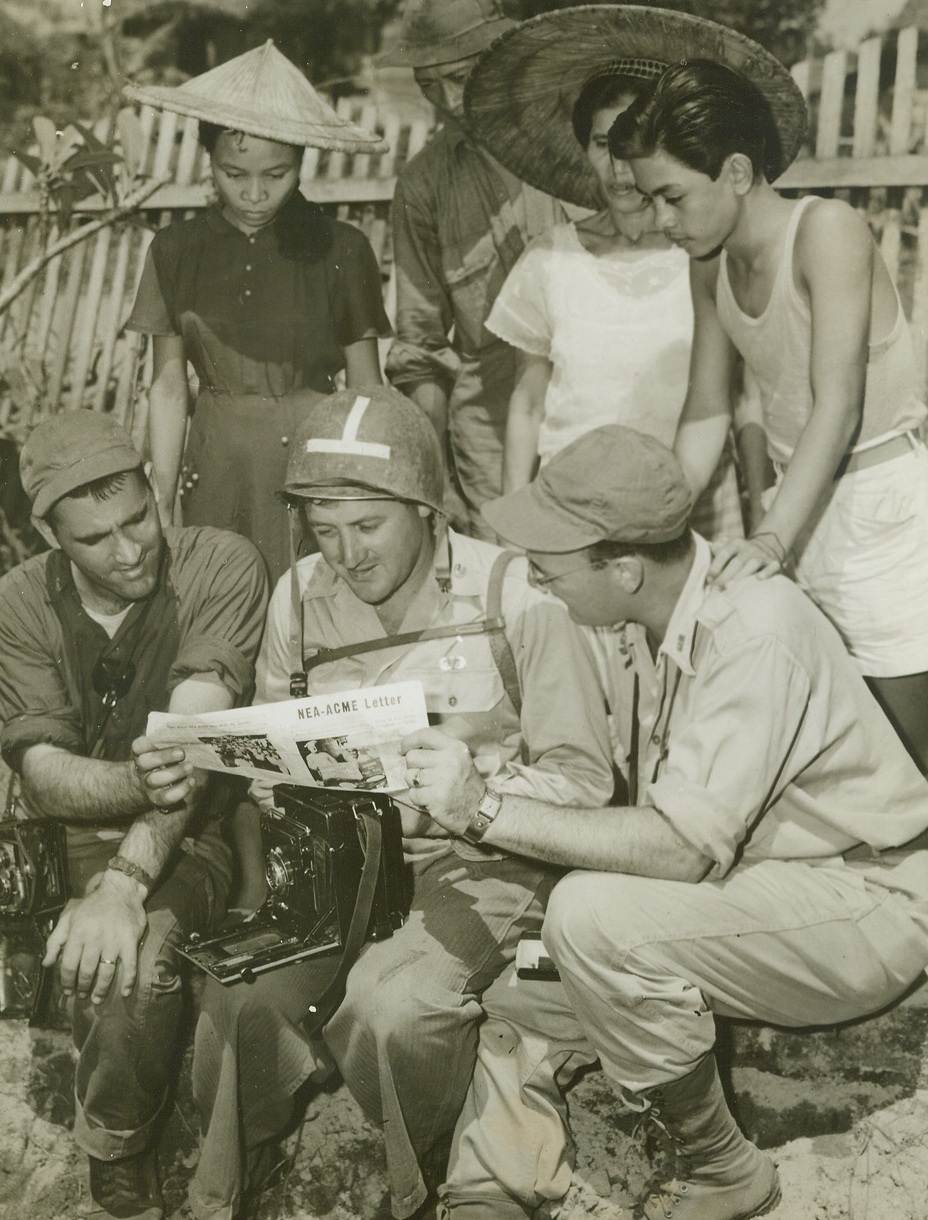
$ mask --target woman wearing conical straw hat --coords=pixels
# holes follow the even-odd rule
[[[382,384],[377,338],[391,333],[383,306],[379,268],[368,241],[355,227],[331,219],[297,190],[305,147],[354,152],[384,151],[380,138],[342,119],[320,98],[296,67],[269,42],[178,87],[126,87],[128,98],[198,119],[200,140],[209,153],[217,201],[203,213],[160,229],[151,243],[128,328],[153,335],[153,379],[150,392],[149,437],[154,483],[164,524],[172,524],[183,465],[183,524],[234,529],[248,537],[260,549],[274,581],[289,568],[289,537],[286,510],[275,494],[284,483],[289,441],[311,404],[335,388],[335,376],[344,368],[348,386]],[[256,810],[247,802],[239,805],[231,821],[238,864],[238,883],[229,905],[252,913],[265,895],[264,868]],[[188,360],[200,380],[188,437]]]
[[[598,58],[583,56],[583,70],[590,75],[574,84],[570,109],[566,105],[549,121],[575,137],[563,152],[573,158],[568,173],[540,141],[534,168],[534,182],[574,204],[596,211],[580,220],[559,223],[531,243],[507,277],[486,322],[487,329],[519,351],[518,374],[509,406],[504,453],[504,490],[513,491],[529,482],[537,468],[584,433],[604,424],[622,423],[672,445],[686,392],[693,324],[687,256],[659,230],[650,201],[637,190],[628,163],[612,158],[607,147],[608,132],[617,116],[656,79],[659,69],[647,63],[617,62],[607,48]],[[708,538],[744,535],[733,452],[729,443],[712,480],[694,509],[694,528]],[[478,66],[470,104],[485,104],[488,92],[501,105],[508,94],[509,72],[498,72],[492,49]],[[504,155],[511,138],[509,128],[501,128]]]
[[[154,477],[164,523],[172,522],[183,462],[183,523],[226,527],[245,534],[259,547],[275,581],[288,566],[286,512],[274,495],[284,480],[288,442],[306,408],[321,395],[333,391],[335,376],[344,368],[349,386],[382,383],[376,339],[391,331],[383,307],[379,270],[369,243],[355,227],[332,220],[298,191],[303,150],[307,147],[359,153],[384,151],[382,139],[342,119],[321,99],[299,70],[269,42],[177,87],[126,86],[128,98],[200,120],[199,136],[210,157],[217,202],[195,218],[175,222],[154,235],[128,328],[153,335],[154,370],[150,396],[149,434]],[[184,442],[188,413],[187,361],[195,368],[200,386],[185,453]]]

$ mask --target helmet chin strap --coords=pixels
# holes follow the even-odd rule
[[[290,685],[290,696],[294,698],[306,697],[308,693],[308,677],[303,662],[303,608],[297,566],[297,561],[302,535],[298,506],[288,502],[288,518],[290,561],[290,583],[291,601],[289,629]]]
[[[503,581],[508,564],[514,557],[511,552],[501,551],[493,564],[488,583],[486,617],[472,622],[456,623],[358,642],[318,652],[307,662],[303,655],[303,606],[297,567],[297,561],[302,535],[298,506],[288,503],[291,602],[289,642],[290,676],[290,697],[305,698],[308,694],[308,669],[345,657],[401,645],[412,645],[429,640],[485,634],[505,690],[517,713],[521,715],[521,694],[516,663],[505,633],[505,620],[502,613],[502,597]],[[450,593],[452,563],[451,540],[444,514],[433,510],[431,523],[435,538],[434,575],[442,592]]]

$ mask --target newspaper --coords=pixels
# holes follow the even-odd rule
[[[201,768],[279,782],[362,791],[376,789],[392,793],[406,788],[405,763],[398,750],[401,737],[428,724],[422,682],[407,681],[219,712],[187,716],[156,712],[149,715],[146,735],[160,748],[182,747],[188,761]]]

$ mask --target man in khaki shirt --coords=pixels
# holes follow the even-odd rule
[[[385,364],[388,378],[430,415],[464,501],[467,531],[479,538],[493,540],[479,511],[481,505],[501,492],[505,422],[516,373],[516,351],[484,326],[500,288],[529,241],[564,218],[560,203],[515,177],[480,146],[467,129],[463,109],[464,86],[482,51],[517,22],[505,15],[500,0],[414,0],[406,6],[398,44],[377,58],[379,67],[410,66],[426,99],[434,105],[441,126],[422,150],[402,167],[392,207],[397,293],[396,337]]]
[[[836,1023],[878,1010],[902,994],[928,965],[928,786],[878,706],[832,626],[798,588],[783,576],[751,577],[719,589],[708,584],[709,547],[688,529],[691,495],[674,455],[650,437],[613,425],[587,434],[550,461],[534,484],[488,505],[484,515],[501,536],[527,550],[534,583],[560,596],[577,622],[598,630],[628,761],[629,799],[624,808],[559,810],[507,795],[481,834],[494,847],[577,868],[554,889],[541,934],[563,984],[501,979],[488,995],[476,1076],[457,1131],[444,1197],[456,1220],[520,1218],[564,1194],[571,1178],[556,1074],[599,1058],[626,1106],[661,1121],[676,1167],[641,1200],[645,1218],[741,1220],[771,1211],[781,1197],[776,1168],[736,1128],[720,1089],[713,1051],[716,1013],[793,1026]],[[406,738],[407,764],[421,782],[411,798],[451,833],[471,833],[484,784],[437,729]]]

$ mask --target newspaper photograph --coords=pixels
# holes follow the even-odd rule
[[[410,681],[190,716],[154,712],[148,717],[147,736],[160,748],[182,747],[189,762],[205,769],[298,784],[361,791],[376,789],[391,793],[405,788],[405,763],[399,752],[399,742],[406,734],[429,725],[421,682]]]

